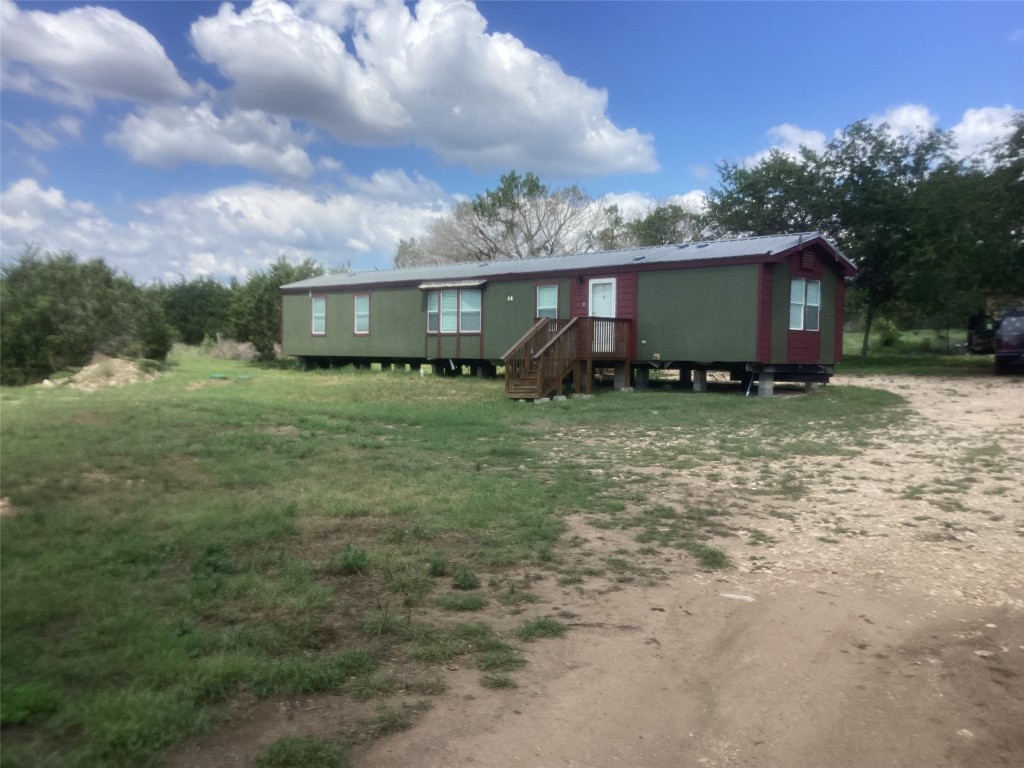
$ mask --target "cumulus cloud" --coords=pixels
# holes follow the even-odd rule
[[[313,165],[302,146],[309,139],[294,131],[289,120],[275,116],[268,116],[257,110],[238,110],[223,116],[217,114],[209,102],[193,106],[153,106],[127,116],[116,131],[107,136],[108,142],[121,148],[135,161],[158,167],[171,167],[183,162],[203,163],[211,166],[238,165],[279,175],[306,178],[313,174]]]
[[[12,0],[0,0],[0,47],[3,59],[3,87],[28,93],[58,103],[81,108],[90,108],[95,98],[123,99],[146,102],[185,98],[190,91],[156,38],[144,28],[113,9],[90,6],[71,8],[56,13],[20,10]]]
[[[701,213],[706,206],[706,193],[700,190],[692,190],[684,194],[671,195],[666,199],[656,198],[646,193],[633,191],[621,193],[610,193],[603,196],[595,202],[602,210],[612,205],[617,206],[622,217],[627,220],[647,214],[660,205],[678,205],[686,210],[696,213]]]
[[[827,139],[825,134],[819,131],[804,128],[791,123],[784,123],[767,129],[765,137],[770,143],[769,148],[760,151],[744,159],[741,164],[747,166],[754,166],[768,158],[772,150],[778,151],[796,160],[800,159],[800,147],[805,146],[814,151],[820,152],[825,149]]]
[[[1014,117],[1020,112],[1009,105],[1001,107],[989,107],[966,110],[960,122],[955,125],[952,129],[960,157],[983,156],[992,142],[1003,139],[1012,133]]]
[[[888,108],[884,113],[873,115],[867,119],[874,125],[888,124],[890,136],[908,136],[933,130],[938,125],[938,117],[925,106],[918,104],[906,104]]]
[[[72,250],[84,257],[102,255],[113,265],[143,280],[179,273],[189,277],[205,274],[221,277],[240,276],[264,268],[281,254],[294,259],[313,257],[330,266],[350,261],[360,269],[389,266],[399,239],[417,236],[451,203],[429,179],[406,179],[406,199],[398,201],[365,192],[380,184],[395,184],[400,172],[385,172],[378,180],[360,179],[364,189],[306,191],[255,184],[234,185],[196,194],[174,194],[131,209],[123,222],[115,219],[91,204],[67,198],[60,189],[42,186],[34,179],[19,179],[0,194],[0,252],[7,261],[31,241],[49,250]]]
[[[542,172],[580,175],[656,171],[652,136],[615,126],[607,116],[607,93],[565,73],[557,63],[526,47],[515,36],[486,32],[486,21],[473,4],[460,0],[421,0],[413,11],[401,3],[288,5],[277,0],[258,0],[241,12],[224,3],[216,15],[195,21],[190,32],[193,45],[203,60],[216,66],[232,83],[232,96],[245,108],[309,119],[343,141],[386,144],[414,143],[435,151],[443,160],[481,170],[524,166]]]

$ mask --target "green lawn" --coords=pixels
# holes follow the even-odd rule
[[[166,748],[226,718],[230,701],[243,694],[264,698],[332,691],[363,699],[403,690],[436,693],[440,686],[422,677],[423,667],[464,656],[481,670],[486,687],[510,687],[530,648],[514,632],[505,637],[461,609],[519,610],[534,597],[501,576],[517,563],[557,570],[563,515],[580,510],[617,510],[643,492],[580,468],[578,459],[594,450],[571,437],[635,431],[693,435],[692,443],[631,458],[681,468],[722,458],[844,451],[903,416],[898,397],[865,389],[830,387],[810,395],[760,399],[729,393],[647,392],[537,405],[506,401],[500,382],[376,372],[272,370],[179,352],[169,372],[156,382],[85,394],[65,387],[5,389],[0,392],[2,493],[15,513],[2,519],[2,702],[4,766],[144,766],[156,764]],[[709,567],[719,567],[713,548],[698,542],[683,546]],[[680,536],[689,534],[700,514],[679,519]],[[332,750],[335,746],[301,743],[280,750]],[[428,623],[441,605],[448,622]]]
[[[947,338],[943,332],[927,330],[902,331],[897,341],[887,346],[882,344],[876,334],[872,334],[868,357],[864,362],[860,360],[863,334],[858,332],[844,332],[843,359],[838,368],[838,372],[847,374],[901,373],[915,375],[993,376],[993,355],[969,355],[962,352],[966,344],[966,331],[952,330]]]

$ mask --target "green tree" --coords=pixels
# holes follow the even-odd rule
[[[170,285],[159,285],[152,289],[162,306],[167,320],[176,332],[179,339],[186,344],[197,345],[207,336],[214,337],[219,333],[227,333],[229,326],[229,307],[232,293],[229,287],[209,277],[201,277],[188,281],[183,280]]]
[[[261,359],[272,360],[276,355],[275,346],[279,339],[281,323],[281,299],[279,290],[282,285],[324,274],[324,267],[314,260],[308,259],[293,266],[282,255],[267,271],[253,273],[248,279],[233,290],[229,310],[229,318],[232,334],[237,340],[252,343]]]
[[[823,156],[803,147],[797,159],[773,149],[766,158],[749,168],[738,164],[723,163],[719,166],[720,182],[709,194],[706,220],[713,232],[718,236],[769,235],[817,230],[835,239],[839,230],[831,179],[827,176]]]
[[[162,360],[170,349],[170,332],[159,303],[135,285],[130,278],[118,274],[100,258],[81,262],[71,252],[45,253],[35,247],[27,247],[13,264],[0,266],[0,346],[4,355],[0,376],[4,384],[21,384],[39,381],[64,368],[83,366],[97,352],[113,356],[147,357]]]
[[[950,135],[935,131],[908,136],[893,136],[885,124],[875,126],[863,120],[845,128],[842,135],[829,143],[824,158],[825,172],[832,186],[835,210],[839,225],[837,236],[840,245],[856,262],[858,270],[854,285],[864,294],[865,328],[861,356],[866,358],[872,324],[878,312],[900,296],[903,287],[899,280],[901,270],[914,256],[914,197],[933,169],[949,161],[948,153],[951,143]]]
[[[693,241],[700,236],[703,217],[676,204],[659,205],[628,223],[626,227],[631,236],[632,244],[643,247]]]
[[[731,164],[720,167],[721,185],[711,191],[707,217],[716,232],[757,235],[815,230],[831,238],[859,267],[854,286],[861,294],[866,318],[862,357],[867,354],[872,323],[878,312],[897,300],[904,292],[899,278],[918,246],[913,237],[915,194],[934,169],[948,162],[949,136],[938,131],[907,136],[894,136],[887,125],[860,121],[849,126],[819,154],[803,146],[797,159],[775,152],[749,169]]]

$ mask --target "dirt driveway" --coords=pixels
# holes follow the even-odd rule
[[[1024,766],[1024,381],[1017,379],[956,379],[871,377],[849,383],[892,390],[906,398],[915,412],[910,421],[851,457],[810,457],[801,461],[805,482],[798,494],[754,496],[729,523],[752,534],[719,541],[737,567],[719,572],[697,571],[688,556],[658,554],[662,579],[649,586],[616,584],[610,577],[606,589],[577,590],[548,578],[532,587],[574,626],[568,637],[532,645],[529,664],[513,691],[486,691],[473,668],[449,672],[448,690],[409,732],[386,738],[352,756],[357,768],[468,766],[638,766],[755,766],[762,768]],[[703,493],[731,493],[744,499],[758,478],[750,467],[724,464],[711,476],[660,476],[658,492],[666,503]],[[637,547],[631,531],[594,529],[578,518],[569,522],[592,555]]]

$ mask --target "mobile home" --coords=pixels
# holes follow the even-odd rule
[[[734,378],[757,381],[762,394],[769,394],[775,381],[827,382],[841,356],[844,279],[856,272],[852,262],[816,232],[578,254],[525,260],[464,263],[316,277],[282,286],[282,346],[285,354],[297,356],[308,365],[431,364],[437,373],[461,371],[464,366],[484,376],[503,368],[509,397],[539,398],[558,393],[570,379],[578,391],[589,391],[594,369],[614,368],[616,386],[643,385],[652,370],[675,369],[701,389],[710,370],[728,371]]]

